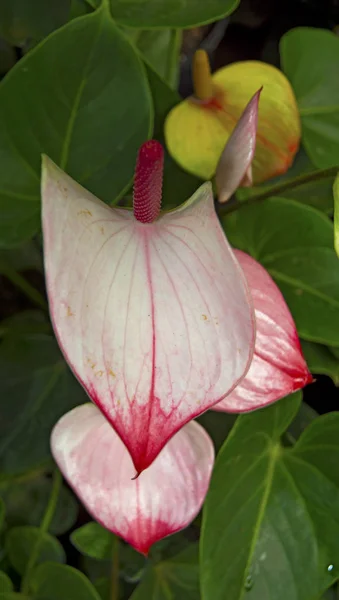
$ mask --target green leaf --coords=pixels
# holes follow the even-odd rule
[[[112,558],[113,543],[114,535],[110,532],[95,522],[90,522],[71,533],[70,539],[79,552],[92,558],[100,560],[108,560]]]
[[[52,479],[45,477],[38,477],[32,480],[11,484],[4,490],[0,489],[0,493],[6,504],[6,522],[11,527],[15,525],[33,525],[37,526],[41,523],[51,494],[52,486]],[[74,524],[77,518],[78,512],[78,504],[73,494],[63,485],[58,496],[57,503],[49,529],[49,531],[55,535],[59,535],[69,530]]]
[[[302,182],[302,176],[316,172],[315,166],[311,162],[303,149],[298,152],[291,168],[285,174],[270,180],[262,185],[251,188],[240,188],[236,191],[238,200],[247,200],[257,194],[272,191],[272,195],[279,196],[297,201],[314,207],[328,214],[333,214],[333,197],[332,188],[334,180],[333,175],[311,181]],[[290,189],[282,190],[279,194],[276,190],[276,187],[286,183],[295,184]]]
[[[169,155],[166,150],[165,155],[162,206],[167,209],[173,208],[180,205],[190,197],[202,182],[197,178],[181,169]],[[154,138],[160,141],[166,149],[164,135],[164,122],[168,113],[180,100],[180,96],[166,84],[156,72],[150,66],[146,64],[148,79],[152,95],[154,107]]]
[[[17,336],[21,339],[23,335],[46,333],[51,333],[51,325],[46,316],[42,311],[34,310],[25,310],[1,321],[0,328],[0,337],[10,336],[12,337]]]
[[[59,541],[48,533],[42,532],[36,527],[27,526],[13,527],[8,533],[6,537],[5,544],[9,559],[12,565],[19,574],[23,575],[26,569],[30,557],[36,545],[39,544],[39,550],[37,555],[36,564],[49,561],[60,562],[65,562],[66,558],[63,548]]]
[[[70,409],[86,400],[86,395],[79,383],[74,378],[63,359],[54,338],[41,334],[15,335],[6,337],[0,347],[0,394],[2,399],[0,429],[0,467],[3,472],[12,474],[37,467],[50,458],[49,439],[51,430],[58,419]]]
[[[46,2],[46,0],[12,0],[0,0],[0,35],[10,43],[15,46],[21,46],[29,37],[38,40],[44,37],[65,23],[69,15],[70,7],[70,0],[58,0],[55,2]]]
[[[130,600],[199,600],[200,596],[199,589],[199,575],[198,552],[197,545],[192,545],[186,550],[185,550],[172,559],[161,562],[154,566],[150,566],[143,579],[132,595]]]
[[[114,20],[124,25],[144,29],[156,27],[159,28],[187,28],[219,20],[234,11],[238,4],[238,0],[210,0],[207,2],[201,2],[201,0],[187,0],[183,3],[176,0],[139,0],[111,0],[111,12]]]
[[[30,600],[29,597],[25,595],[20,593],[10,592],[3,592],[5,593],[0,592],[0,600]]]
[[[337,256],[339,257],[339,173],[336,178],[333,186],[334,206],[334,245]]]
[[[92,12],[93,9],[86,0],[71,0],[70,16],[70,20],[76,18],[80,16],[83,16],[91,12]]]
[[[74,20],[49,36],[15,66],[0,85],[0,153],[2,157],[2,167],[0,175],[0,209],[3,216],[0,231],[0,246],[11,246],[30,238],[40,227],[40,157],[44,152],[84,186],[106,202],[115,202],[132,180],[136,155],[139,146],[148,136],[151,130],[152,104],[147,80],[142,63],[125,37],[102,8],[94,13]]]
[[[302,396],[299,392],[267,408],[239,418],[235,427],[218,455],[204,510],[201,545],[202,592],[204,600],[273,600],[316,600],[339,576],[338,516],[339,506],[339,443],[338,439],[339,413],[333,413],[314,419],[293,448],[283,448],[279,440],[297,411]]]
[[[15,48],[8,44],[4,39],[0,38],[0,76],[2,76],[10,70],[15,64],[17,60]]]
[[[339,38],[333,33],[324,29],[301,27],[288,31],[283,37],[281,43],[281,53],[282,67],[293,86],[298,102],[302,123],[302,137],[305,148],[312,162],[319,168],[324,168],[339,165],[339,89],[337,77],[339,66]]]
[[[5,505],[2,499],[0,497],[0,531],[1,531],[3,524],[5,516],[6,511],[5,509]]]
[[[302,402],[298,411],[293,420],[289,426],[286,432],[285,441],[288,440],[290,445],[294,445],[297,440],[303,432],[319,415],[316,411],[309,406],[306,402]]]
[[[12,592],[14,589],[13,583],[9,577],[5,572],[1,571],[0,572],[0,596],[1,598],[1,593],[4,594],[2,593]]]
[[[223,219],[226,232],[233,245],[251,254],[266,268],[278,284],[293,315],[300,335],[303,339],[327,345],[339,346],[339,262],[333,248],[333,224],[324,214],[312,208],[284,198],[271,198],[260,203],[241,207],[238,211]]]
[[[314,374],[322,374],[330,376],[335,384],[335,385],[339,385],[339,361],[326,346],[310,342],[302,341],[302,349],[310,371]]]
[[[43,270],[43,265],[42,256],[36,245],[31,241],[9,250],[4,249],[0,250],[0,274],[6,275],[7,271],[11,269],[22,271],[31,269],[41,271]]]
[[[38,566],[30,580],[31,588],[38,598],[45,600],[100,600],[100,597],[93,586],[83,573],[69,566],[62,565],[51,563],[47,563]]]
[[[125,33],[131,42],[141,53],[151,66],[166,83],[173,88],[176,86],[179,66],[179,55],[181,39],[180,31],[174,29],[150,30],[144,30],[129,28],[124,28]]]

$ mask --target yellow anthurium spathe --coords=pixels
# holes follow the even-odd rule
[[[167,117],[165,125],[165,136],[168,150],[174,159],[186,170],[204,179],[209,179],[214,176],[217,165],[226,143],[249,100],[258,89],[262,87],[259,110],[256,149],[253,162],[253,183],[257,184],[283,173],[289,168],[299,147],[301,131],[299,114],[295,97],[290,84],[282,72],[268,64],[257,61],[245,61],[232,64],[221,69],[211,75],[207,55],[204,50],[198,50],[195,55],[193,69],[193,77],[195,94],[174,107]]]

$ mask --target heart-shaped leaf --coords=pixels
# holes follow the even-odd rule
[[[219,454],[204,510],[201,546],[202,591],[204,600],[243,600],[287,600],[307,600],[318,598],[339,576],[338,522],[339,498],[339,443],[338,439],[339,413],[331,413],[315,419],[292,448],[284,448],[279,440],[298,410],[301,396],[297,394],[281,401],[270,407],[239,418],[234,429]]]
[[[140,60],[130,44],[110,18],[104,7],[93,13],[74,20],[47,38],[18,63],[0,85],[0,153],[2,160],[0,179],[0,205],[2,216],[0,231],[0,246],[13,245],[31,237],[39,229],[40,163],[41,153],[46,153],[88,189],[107,202],[115,202],[132,180],[137,149],[150,133],[152,108],[148,83]],[[111,60],[115,55],[119,60]]]

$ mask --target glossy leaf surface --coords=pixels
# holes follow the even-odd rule
[[[338,472],[339,448],[338,439],[339,413],[331,413],[317,419],[307,428],[293,448],[282,448],[280,438],[299,408],[300,396],[292,396],[270,407],[239,418],[234,430],[219,453],[204,510],[201,563],[202,595],[204,599],[253,600],[283,600],[287,599],[304,600],[320,597],[323,591],[333,583],[339,574],[336,566],[339,562],[338,540],[339,479]]]
[[[103,9],[73,21],[47,38],[18,63],[1,84],[0,99],[0,153],[2,160],[0,179],[0,208],[3,216],[0,231],[0,246],[11,246],[30,238],[38,229],[40,208],[39,195],[41,153],[45,152],[77,179],[107,202],[115,202],[132,180],[137,149],[150,133],[151,121],[151,99],[145,74],[141,62],[126,39]],[[119,61],[110,60],[113,55],[119,55]]]

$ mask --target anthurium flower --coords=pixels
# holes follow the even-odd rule
[[[260,103],[258,119],[257,144],[253,164],[253,182],[256,184],[283,173],[289,168],[298,149],[301,135],[300,120],[296,100],[290,84],[282,72],[269,64],[256,61],[248,61],[235,63],[220,69],[211,76],[207,53],[203,50],[198,50],[195,56],[193,68],[194,95],[175,106],[167,117],[165,125],[165,136],[168,149],[173,158],[186,170],[204,179],[211,179],[215,173],[218,162],[226,143],[249,99],[259,88],[263,87]]]
[[[212,442],[205,430],[197,423],[193,421],[185,425],[166,445],[153,464],[135,479],[135,469],[129,453],[122,441],[102,414],[93,404],[85,404],[74,409],[62,417],[54,428],[51,441],[53,455],[61,471],[92,516],[105,527],[125,540],[141,553],[147,554],[150,546],[160,539],[185,527],[193,520],[199,511],[206,495],[214,460],[214,451]]]
[[[221,400],[234,389],[248,370],[252,358],[255,336],[253,307],[246,280],[215,214],[211,184],[207,182],[184,204],[174,211],[162,214],[160,208],[163,151],[159,143],[152,141],[142,145],[136,169],[133,211],[107,206],[75,182],[46,157],[43,161],[42,192],[45,269],[51,316],[57,338],[68,363],[94,403],[98,406],[125,444],[139,473],[151,464],[169,439],[186,423]],[[239,164],[233,165],[240,181],[248,168],[248,162],[239,152]]]
[[[217,410],[240,413],[263,407],[303,387],[312,381],[312,376],[309,371],[303,356],[294,321],[280,291],[266,270],[257,261],[247,254],[239,250],[235,250],[236,257],[243,270],[250,288],[255,310],[256,326],[256,339],[254,353],[250,368],[246,375],[238,386],[225,398],[212,408]]]

